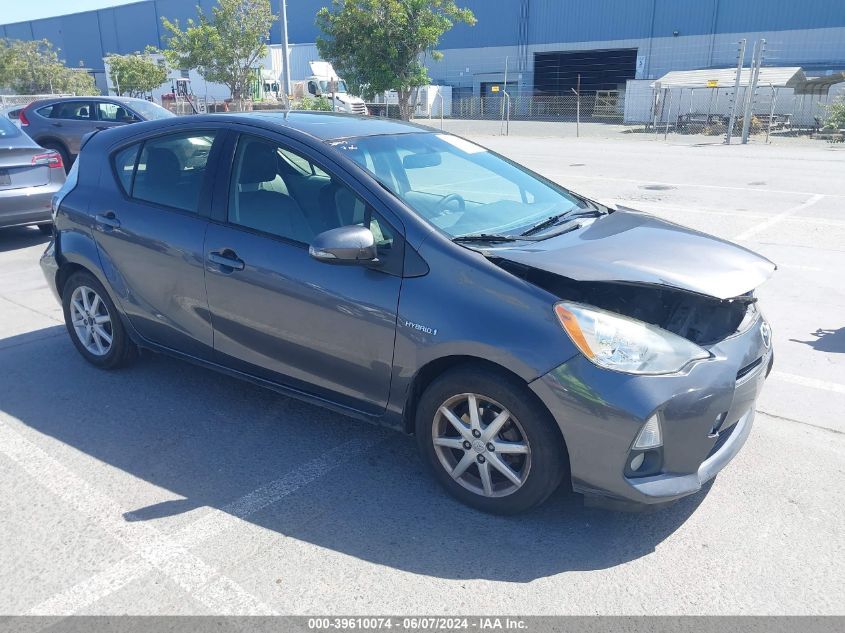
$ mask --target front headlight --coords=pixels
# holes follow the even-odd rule
[[[656,326],[591,306],[569,302],[562,302],[555,305],[555,312],[561,324],[573,342],[587,358],[600,367],[632,374],[665,374],[677,372],[693,361],[706,359],[710,356],[708,352],[690,341]]]

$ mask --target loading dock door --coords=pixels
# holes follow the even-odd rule
[[[581,92],[593,92],[601,90],[616,90],[625,84],[627,80],[635,78],[636,72],[637,49],[614,49],[612,50],[600,50],[534,53],[534,77],[535,93],[540,94],[555,95],[572,94],[572,90],[577,87],[579,73],[581,78]]]

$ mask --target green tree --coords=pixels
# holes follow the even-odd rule
[[[408,121],[412,113],[411,97],[414,89],[430,82],[424,60],[427,55],[436,60],[441,59],[443,55],[435,49],[443,35],[459,21],[473,26],[477,21],[469,9],[458,7],[454,0],[333,0],[332,9],[325,7],[318,12],[316,21],[325,36],[317,38],[317,46],[322,57],[331,62],[341,76],[358,91],[367,96],[393,89],[397,91],[401,118]]]
[[[167,79],[168,72],[166,66],[153,57],[155,50],[149,48],[143,53],[137,53],[125,55],[112,54],[105,57],[109,67],[109,78],[116,93],[133,97],[141,97],[164,84]]]
[[[84,94],[99,94],[92,76],[82,68],[68,68],[48,40],[21,41],[17,40],[3,40],[0,44],[0,84],[8,87],[21,94],[65,93]]]
[[[241,106],[254,76],[252,69],[257,60],[265,55],[270,28],[275,19],[268,0],[218,0],[218,6],[212,8],[212,15],[210,19],[198,8],[198,20],[189,19],[185,30],[181,29],[178,22],[162,18],[163,25],[169,33],[167,40],[168,48],[164,52],[168,62],[174,68],[195,69],[208,81],[224,84],[229,88],[233,100]]]

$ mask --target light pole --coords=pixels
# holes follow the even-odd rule
[[[280,0],[281,12],[282,56],[282,61],[284,78],[283,82],[284,96],[284,101],[288,109],[290,109],[290,105],[288,101],[291,91],[290,70],[288,40],[288,31],[286,7],[286,0]]]

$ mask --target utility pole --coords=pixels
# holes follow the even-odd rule
[[[281,18],[282,62],[284,79],[282,84],[284,93],[284,102],[287,108],[290,109],[290,105],[288,101],[291,93],[290,67],[289,56],[288,29],[286,6],[286,0],[280,0],[281,12]]]
[[[730,145],[736,118],[736,111],[739,94],[739,90],[741,83],[741,76],[744,63],[744,59],[747,42],[746,38],[739,41],[738,61],[734,89],[734,93],[728,127],[726,133],[725,143]]]
[[[752,74],[750,82],[749,91],[746,97],[745,111],[743,123],[742,138],[742,144],[747,144],[753,112],[753,102],[759,78],[760,69],[762,64],[766,43],[766,39],[761,39],[755,45],[755,49],[756,57],[753,62]]]

